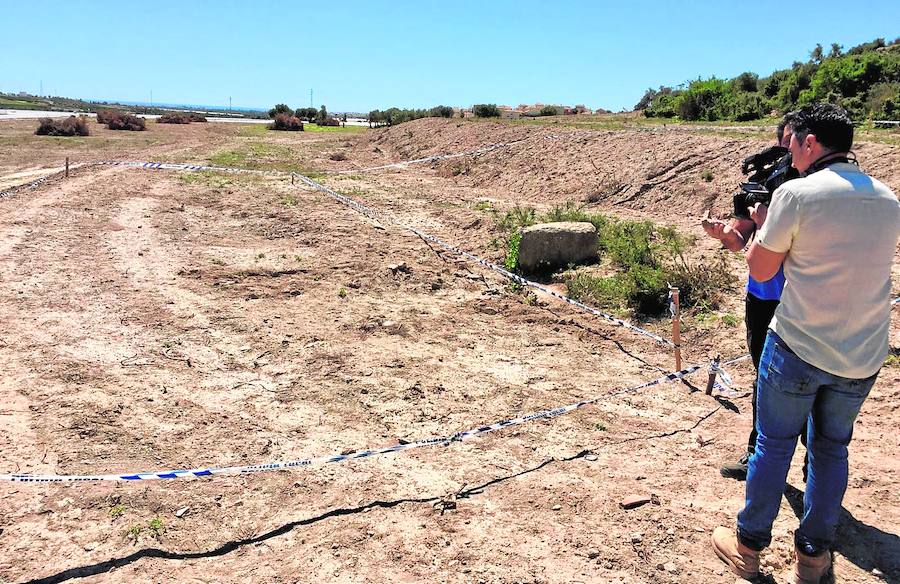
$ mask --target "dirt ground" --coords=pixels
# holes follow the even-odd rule
[[[667,348],[544,296],[532,302],[495,274],[441,252],[401,229],[369,220],[323,194],[274,176],[84,167],[0,203],[0,473],[93,474],[241,465],[333,454],[445,435],[638,384],[674,367]],[[721,478],[717,467],[740,456],[750,425],[750,398],[707,397],[700,373],[689,380],[613,397],[568,415],[502,430],[464,443],[291,471],[187,480],[59,485],[0,483],[0,582],[168,582],[731,583],[737,579],[709,552],[708,536],[716,525],[732,525],[743,500],[743,484]],[[662,129],[612,132],[428,120],[362,133],[270,133],[240,125],[148,126],[146,133],[111,132],[93,124],[90,138],[33,137],[34,121],[0,121],[0,185],[57,168],[67,155],[76,163],[107,159],[236,164],[249,168],[302,171],[409,224],[491,260],[500,260],[491,212],[525,204],[543,209],[569,201],[621,216],[651,219],[699,236],[698,217],[707,207],[722,215],[740,178],[739,160],[766,142]],[[837,582],[900,582],[900,495],[897,490],[900,367],[886,366],[857,423],[836,553]],[[731,357],[745,352],[743,324],[688,315],[685,324],[685,362],[702,362],[711,351]],[[801,499],[800,448],[764,564],[765,582],[785,583]],[[864,169],[900,190],[900,147],[863,143],[856,148]],[[483,155],[370,172],[365,168],[436,154],[466,151],[501,142],[512,144]],[[737,388],[749,388],[753,371],[747,362],[729,368]],[[718,316],[741,316],[741,290],[735,286]],[[631,494],[653,495],[652,503],[626,511],[618,503]],[[648,320],[639,324],[668,337],[668,320]],[[701,237],[695,255],[702,260],[717,247]],[[895,308],[891,344],[900,345],[900,319]],[[743,280],[742,259],[731,256],[735,275]],[[895,268],[894,294],[900,293],[900,270]]]

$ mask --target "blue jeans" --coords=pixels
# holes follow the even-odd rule
[[[798,437],[806,428],[809,459],[809,469],[804,498],[804,512],[799,529],[795,534],[796,543],[805,553],[816,555],[828,549],[833,542],[848,478],[848,445],[851,440],[855,420],[878,375],[863,379],[850,379],[830,374],[807,363],[791,351],[780,337],[770,330],[765,343],[758,373],[756,429],[758,433],[756,450],[749,460],[746,488],[746,505],[737,518],[738,532],[743,544],[760,551],[771,543],[771,528],[779,510],[788,472]]]

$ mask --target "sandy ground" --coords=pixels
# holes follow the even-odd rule
[[[319,192],[293,187],[283,178],[107,168],[85,168],[0,203],[0,472],[78,474],[246,464],[330,454],[447,434],[640,383],[673,367],[665,348],[545,297],[530,301],[492,274],[441,253],[403,231],[365,219]],[[0,483],[0,582],[491,582],[707,583],[736,581],[707,548],[710,530],[732,522],[743,501],[743,484],[720,478],[717,466],[741,453],[750,424],[749,398],[713,399],[685,384],[673,383],[613,398],[566,416],[508,429],[461,444],[288,472],[164,482],[57,486]],[[248,167],[326,171],[355,169],[518,139],[516,145],[480,157],[387,171],[318,175],[320,181],[494,261],[492,220],[481,201],[500,209],[591,199],[592,208],[674,224],[699,235],[695,216],[706,206],[722,211],[739,176],[734,165],[753,146],[736,140],[660,132],[588,132],[426,120],[361,135],[259,135],[231,125],[152,126],[144,133],[111,132],[92,126],[94,136],[67,140],[32,136],[33,122],[0,122],[0,177],[56,166],[67,155],[80,162],[109,158],[203,163],[225,152],[251,152]],[[896,494],[899,369],[885,368],[857,423],[837,547],[838,582],[900,582],[900,495]],[[785,583],[801,485],[797,456],[771,548],[764,554],[765,581]],[[686,362],[702,360],[710,350],[736,356],[743,351],[743,328],[686,321]],[[870,143],[858,149],[866,167],[896,189],[899,149]],[[626,512],[618,503],[629,494],[655,495],[652,503]],[[745,363],[730,370],[738,387],[749,387],[752,369]],[[740,290],[722,310],[740,315]],[[640,323],[665,334],[667,320]],[[696,178],[707,167],[715,177],[708,184]],[[712,253],[714,246],[703,241],[697,253]]]

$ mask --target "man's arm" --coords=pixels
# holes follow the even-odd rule
[[[750,275],[755,280],[761,282],[767,281],[776,275],[788,252],[781,253],[772,251],[760,245],[756,240],[750,247],[746,257]]]

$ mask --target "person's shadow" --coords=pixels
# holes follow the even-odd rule
[[[862,570],[869,572],[876,568],[883,574],[882,579],[889,584],[900,584],[900,537],[896,534],[889,533],[863,523],[853,517],[846,509],[842,508],[841,516],[837,528],[834,550]],[[787,485],[785,489],[785,497],[798,519],[803,517],[803,492],[792,485]]]

